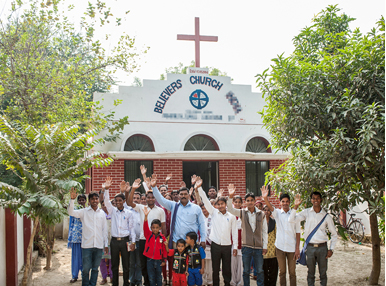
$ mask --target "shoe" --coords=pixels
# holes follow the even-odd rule
[[[257,276],[253,276],[253,280],[257,280]]]
[[[107,283],[107,279],[103,279],[100,283],[100,285],[103,285]]]
[[[74,278],[70,280],[70,283],[74,283],[77,282],[78,279],[76,278]]]

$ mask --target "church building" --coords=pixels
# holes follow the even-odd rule
[[[116,118],[129,117],[130,124],[126,126],[120,139],[106,144],[98,151],[115,159],[111,166],[103,168],[92,168],[89,172],[92,179],[88,181],[86,188],[88,192],[92,190],[99,190],[106,176],[112,176],[114,183],[111,190],[114,193],[119,192],[119,183],[123,180],[132,182],[137,178],[142,178],[139,165],[145,165],[148,171],[146,175],[157,174],[161,185],[168,174],[173,174],[168,186],[170,191],[180,188],[180,182],[184,181],[189,188],[192,174],[200,175],[203,179],[203,189],[207,192],[210,186],[226,190],[230,183],[235,184],[237,194],[244,196],[246,192],[252,192],[260,197],[260,189],[265,180],[265,174],[268,170],[280,166],[289,154],[277,153],[270,146],[270,136],[263,126],[262,119],[259,113],[265,104],[262,94],[252,92],[251,86],[232,84],[230,77],[210,76],[207,68],[200,68],[200,41],[217,41],[217,37],[199,35],[199,19],[195,18],[195,35],[178,35],[176,39],[195,41],[195,68],[189,68],[188,74],[167,74],[166,80],[143,80],[143,87],[129,86],[120,86],[118,93],[106,94],[94,93],[94,101],[100,102],[105,112],[114,111]],[[113,104],[118,100],[123,102],[117,106]],[[272,198],[276,205],[278,199]]]

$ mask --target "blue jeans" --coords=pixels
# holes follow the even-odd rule
[[[156,260],[148,258],[147,259],[147,269],[149,280],[151,286],[162,286],[162,269],[161,265],[162,261],[160,260]]]
[[[82,262],[83,266],[82,275],[82,286],[95,286],[97,282],[98,274],[98,268],[100,264],[103,253],[103,249],[93,248],[82,248]],[[89,273],[90,272],[91,269],[91,278]]]
[[[137,285],[142,285],[142,277],[140,260],[139,243],[140,242],[136,242],[136,247],[134,252],[132,251],[130,255],[130,267],[129,274],[130,272],[129,278],[131,283]]]
[[[257,274],[257,285],[260,286],[264,286],[264,281],[263,260],[262,249],[255,249],[247,247],[242,247],[242,251],[243,271],[243,276],[244,286],[250,286],[250,269],[251,261],[252,257],[253,257],[256,270]]]

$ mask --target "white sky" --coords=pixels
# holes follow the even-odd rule
[[[131,36],[135,36],[137,47],[149,46],[150,50],[142,58],[140,71],[130,74],[118,73],[118,80],[124,84],[131,85],[135,76],[144,79],[159,79],[160,74],[168,67],[177,66],[180,61],[187,66],[194,58],[194,41],[177,41],[177,34],[194,34],[194,17],[200,17],[200,34],[218,36],[218,42],[201,42],[201,66],[215,67],[225,72],[234,79],[233,84],[246,84],[252,86],[252,90],[256,91],[255,75],[264,71],[271,64],[271,59],[282,53],[288,55],[293,51],[292,39],[305,27],[311,25],[311,19],[329,4],[338,4],[343,12],[357,19],[351,24],[351,29],[359,27],[362,32],[369,32],[379,18],[385,14],[385,0],[370,0],[366,1],[356,0],[335,1],[315,0],[272,0],[268,1],[246,0],[232,1],[196,0],[192,1],[178,0],[150,1],[106,0],[107,4],[111,6],[114,16],[123,15],[124,19],[120,27],[107,31],[115,36],[119,36],[124,31]],[[80,12],[86,6],[87,0],[76,1],[72,0]],[[1,8],[9,6],[10,0],[2,0]],[[128,15],[123,13],[130,9]]]

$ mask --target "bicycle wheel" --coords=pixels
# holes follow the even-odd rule
[[[364,227],[360,221],[352,221],[348,227],[347,232],[350,240],[354,243],[358,243],[362,241],[364,237]]]

